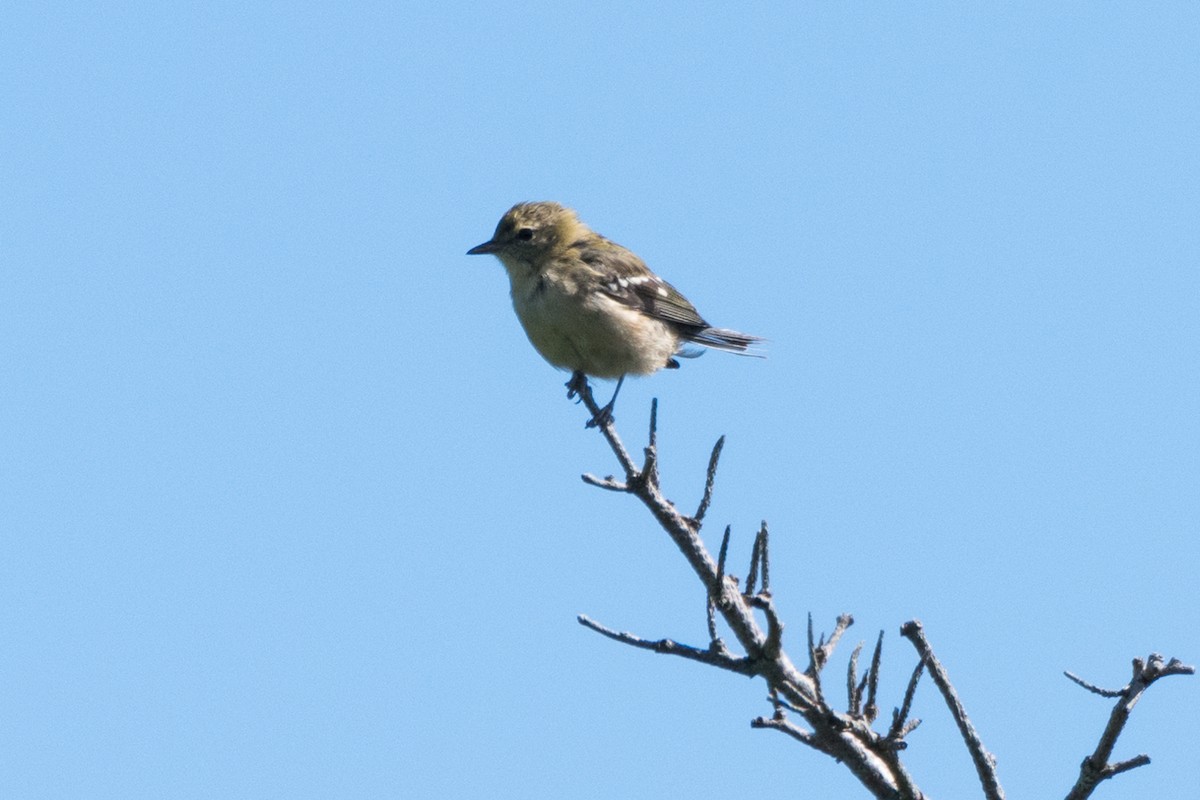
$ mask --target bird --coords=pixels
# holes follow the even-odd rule
[[[760,355],[751,349],[763,340],[759,337],[710,325],[676,288],[652,272],[635,253],[597,233],[580,220],[575,211],[557,202],[518,202],[502,216],[491,239],[468,250],[467,255],[493,254],[500,260],[509,277],[513,307],[532,346],[550,365],[573,372],[569,396],[574,396],[584,375],[618,382],[612,398],[588,424],[589,428],[612,420],[612,410],[626,375],[648,375],[664,368],[679,368],[678,357],[691,357],[703,352],[687,346],[694,345],[745,355]]]

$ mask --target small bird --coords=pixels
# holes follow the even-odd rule
[[[612,399],[588,426],[611,420],[612,409],[626,374],[647,375],[663,368],[678,368],[676,357],[699,355],[682,349],[690,343],[745,355],[760,338],[731,330],[711,327],[674,287],[650,271],[638,255],[589,229],[572,210],[552,201],[519,203],[503,215],[491,239],[467,251],[467,255],[495,254],[508,272],[514,309],[535,349],[554,367],[573,371],[572,394],[582,375],[618,380]]]

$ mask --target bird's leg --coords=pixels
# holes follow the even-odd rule
[[[624,374],[619,379],[613,395],[609,402],[603,407],[598,412],[584,427],[590,428],[599,426],[613,422],[614,418],[612,413],[614,405],[624,380]]]

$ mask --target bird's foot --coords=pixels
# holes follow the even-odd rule
[[[582,401],[586,395],[589,407],[594,405],[586,375],[581,371],[575,371],[569,381],[565,384],[568,390],[568,399],[576,399],[577,403]],[[609,403],[600,409],[586,424],[586,428],[602,427],[611,424],[615,419],[612,412],[623,378],[618,381],[617,389]]]
[[[616,420],[612,412],[614,403],[610,402],[596,413],[585,425],[587,429],[610,425]]]
[[[565,385],[568,390],[567,395],[568,399],[582,398],[583,393],[588,387],[586,376],[583,372],[578,370],[573,373],[571,377]]]

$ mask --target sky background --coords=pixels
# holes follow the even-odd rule
[[[1154,651],[1200,662],[1200,146],[1200,7],[1193,3],[839,4],[463,4],[8,3],[0,31],[0,792],[4,798],[721,798],[762,786],[774,797],[866,797],[844,767],[748,720],[769,711],[762,683],[614,644],[577,625],[579,612],[622,630],[705,645],[703,592],[678,553],[635,500],[584,486],[578,474],[614,472],[614,459],[520,330],[496,259],[466,256],[515,201],[555,199],[646,259],[713,322],[769,338],[767,361],[712,354],[624,388],[616,420],[630,447],[642,446],[650,398],[659,397],[663,487],[685,509],[695,508],[712,442],[729,436],[705,538],[733,525],[733,571],[743,573],[760,519],[772,526],[772,584],[798,661],[807,612],[826,631],[842,611],[856,616],[826,680],[839,687],[852,645],[885,632],[882,708],[896,706],[915,659],[898,626],[919,617],[998,764],[1009,797],[1062,797],[1102,730],[1111,704],[1068,684],[1062,669],[1111,687],[1127,681],[1130,659]],[[1099,789],[1097,797],[1182,797],[1194,785],[1200,682],[1175,677],[1149,690],[1116,749],[1117,759],[1149,752],[1154,763]],[[970,762],[931,683],[920,685],[914,713],[925,720],[904,758],[933,797],[979,796]]]

